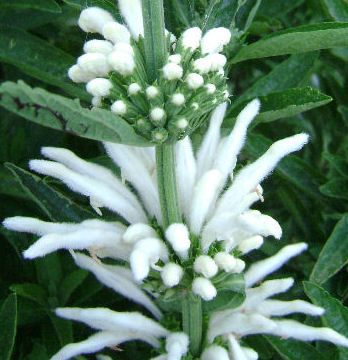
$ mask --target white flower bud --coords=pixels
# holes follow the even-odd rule
[[[218,267],[214,260],[210,257],[206,255],[202,255],[197,258],[196,259],[194,263],[194,271],[197,273],[202,274],[205,278],[210,278],[216,275],[218,271]]]
[[[186,30],[182,35],[182,44],[184,49],[191,49],[192,51],[198,48],[200,44],[202,36],[202,32],[200,28],[196,27],[194,27]]]
[[[89,7],[81,12],[78,22],[79,27],[85,32],[89,32],[96,33],[94,32],[102,33],[102,30],[105,24],[109,22],[113,22],[114,20],[111,14],[105,10],[97,7]]]
[[[83,49],[85,53],[100,53],[106,55],[107,55],[112,52],[113,48],[113,46],[111,42],[104,40],[100,40],[92,39],[94,40],[90,40],[85,43]]]
[[[236,263],[235,267],[232,272],[235,273],[239,274],[239,273],[243,272],[243,269],[244,271],[246,265],[244,261],[240,259],[236,259]]]
[[[95,96],[99,96],[101,97],[109,95],[110,91],[110,90],[113,86],[111,82],[107,79],[101,78],[95,78],[87,83],[86,89],[91,95]]]
[[[128,75],[132,74],[135,68],[135,62],[133,56],[127,52],[113,51],[108,57],[109,64],[111,65],[113,69],[122,75]]]
[[[195,102],[191,104],[191,107],[195,110],[197,110],[199,108],[199,104],[196,102]]]
[[[227,100],[229,98],[230,94],[228,90],[224,90],[223,92],[224,96],[224,99]]]
[[[167,263],[163,268],[161,273],[161,277],[165,286],[169,288],[176,286],[179,284],[183,276],[184,272],[181,266],[178,265],[174,263]]]
[[[201,277],[197,278],[195,278],[192,284],[192,290],[196,295],[200,296],[203,300],[208,301],[209,301],[216,297],[217,293],[216,289],[209,279],[208,281],[208,279]]]
[[[209,94],[213,94],[216,90],[216,86],[214,84],[208,83],[210,84],[206,84],[205,87],[207,89],[207,93]]]
[[[98,96],[94,96],[91,101],[91,104],[95,107],[99,107],[101,106],[102,98]]]
[[[150,116],[151,118],[154,122],[159,122],[163,120],[165,118],[166,114],[164,110],[162,108],[156,107],[157,108],[153,108],[150,112]]]
[[[170,62],[163,67],[163,77],[168,80],[174,80],[181,79],[183,75],[183,68],[179,65],[172,62]]]
[[[226,272],[232,272],[236,266],[236,264],[237,262],[235,257],[231,255],[226,252],[219,252],[214,256],[214,260],[218,267]]]
[[[113,50],[116,51],[124,52],[128,53],[133,56],[134,56],[134,51],[132,46],[128,43],[123,42],[119,42],[115,44]]]
[[[218,71],[224,67],[226,65],[227,59],[224,55],[220,54],[212,54],[207,56],[208,59],[209,57],[210,67],[210,71]]]
[[[194,61],[193,65],[193,69],[197,71],[201,74],[205,74],[211,71],[211,62],[209,57],[203,57],[205,58],[200,58]]]
[[[185,102],[185,98],[183,94],[181,93],[176,93],[178,94],[173,94],[172,98],[171,99],[172,104],[176,105],[177,106],[182,106]]]
[[[181,55],[179,54],[173,54],[175,55],[171,55],[168,57],[168,61],[172,63],[179,64],[181,61]]]
[[[189,88],[192,89],[197,89],[203,85],[204,84],[204,80],[202,76],[196,73],[191,73],[187,75],[186,80],[187,83]]]
[[[129,85],[128,90],[128,94],[131,95],[135,95],[140,91],[142,90],[140,85],[137,83],[133,83]]]
[[[127,28],[123,25],[122,25],[115,21],[106,24],[102,29],[102,33],[105,38],[106,39],[111,41],[114,43],[121,42],[126,43],[130,43],[130,38],[131,36]]]
[[[229,29],[222,27],[218,27],[220,28],[215,28],[208,31],[203,37],[201,43],[201,49],[203,54],[209,53],[209,54],[221,52],[222,51],[224,46],[228,44],[231,38],[231,33]]]
[[[78,65],[74,65],[68,69],[68,75],[71,80],[76,83],[80,83],[87,82],[94,78],[95,77],[91,74],[87,73],[81,69]]]
[[[257,236],[253,236],[244,240],[239,244],[238,249],[240,251],[244,254],[246,254],[253,250],[257,249],[261,247],[263,243],[263,237],[259,235],[255,235]]]
[[[109,63],[108,65],[107,59],[105,55],[100,53],[88,53],[79,57],[77,61],[78,66],[85,72],[93,74],[96,77],[102,77],[107,75],[111,69]]]
[[[226,349],[220,346],[216,345],[212,345],[210,346],[204,350],[203,354],[202,352],[201,360],[229,360],[230,358]],[[238,360],[240,359],[236,359],[234,360]]]
[[[181,118],[176,121],[176,127],[181,130],[182,130],[186,129],[189,123],[188,122],[185,118]]]
[[[133,244],[142,239],[147,238],[154,238],[158,237],[158,236],[155,230],[150,226],[146,224],[140,223],[137,223],[130,225],[124,233],[122,238],[124,242],[131,244]]]
[[[178,333],[172,333],[168,336],[166,340],[166,344],[165,348],[168,354],[167,356],[167,360],[179,360],[184,356],[186,355],[188,350],[189,340],[188,335],[182,332]]]
[[[165,236],[167,240],[171,245],[176,253],[183,258],[187,258],[189,249],[191,244],[189,237],[189,232],[185,224],[179,223],[175,223],[173,224],[172,224],[166,229]]]
[[[125,115],[127,112],[127,106],[125,102],[121,100],[116,100],[111,106],[111,111],[117,115]]]
[[[148,86],[150,87],[146,88],[146,95],[148,99],[152,99],[156,97],[157,95],[158,97],[159,92],[157,88],[158,87],[152,86]]]

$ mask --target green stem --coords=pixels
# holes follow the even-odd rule
[[[183,329],[186,334],[189,334],[190,344],[190,350],[193,356],[198,356],[200,352],[201,343],[202,339],[202,313],[201,298],[195,295],[191,292],[187,293],[184,298],[182,302],[182,309]]]

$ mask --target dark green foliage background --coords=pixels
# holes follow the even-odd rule
[[[286,299],[306,298],[328,310],[321,320],[295,316],[307,324],[330,326],[348,337],[348,287],[346,266],[348,259],[348,97],[347,87],[348,33],[348,0],[164,0],[167,28],[177,35],[187,27],[197,24],[206,28],[221,26],[232,27],[235,32],[235,44],[229,48],[229,84],[233,96],[224,127],[227,133],[242,106],[257,95],[262,101],[262,110],[249,132],[248,140],[240,158],[240,163],[247,163],[261,155],[272,141],[303,131],[310,133],[311,142],[303,151],[282,161],[271,178],[264,182],[265,202],[258,208],[276,218],[283,227],[284,236],[280,242],[269,239],[258,253],[250,255],[248,261],[273,253],[285,244],[306,241],[310,246],[309,251],[291,262],[282,272],[296,277],[296,284]],[[5,360],[48,360],[63,344],[81,340],[92,332],[86,327],[56,318],[52,310],[58,306],[106,306],[119,311],[137,309],[135,305],[105,289],[90,275],[76,268],[66,253],[60,253],[30,262],[22,259],[21,252],[34,241],[33,237],[9,232],[0,227],[0,359]],[[22,80],[32,87],[38,87],[71,99],[80,97],[82,106],[88,106],[89,96],[82,87],[71,83],[67,77],[67,70],[81,53],[86,35],[75,26],[79,11],[88,5],[97,5],[114,12],[116,18],[120,19],[114,0],[0,0],[0,82]],[[10,216],[23,215],[58,221],[75,221],[93,216],[85,199],[72,193],[55,181],[34,177],[25,170],[29,159],[39,157],[40,146],[68,147],[82,157],[110,166],[100,143],[86,138],[81,138],[24,120],[19,114],[33,120],[19,111],[5,94],[5,87],[0,88],[0,157],[0,219]],[[261,359],[311,360],[316,359],[344,360],[348,358],[348,351],[325,343],[304,344],[293,340],[283,340],[268,336],[251,336],[245,340],[258,351]],[[105,351],[116,359],[142,359],[150,357],[150,349],[138,343],[122,344],[123,352]],[[138,141],[127,128],[112,129],[115,141]],[[12,85],[16,92],[32,96],[33,104],[38,101],[30,89]],[[95,138],[101,140],[110,134],[96,125]],[[205,128],[201,128],[193,137],[198,144]],[[47,114],[42,113],[37,122],[47,124]],[[61,106],[67,108],[70,100],[62,100]],[[70,119],[74,124],[82,119],[75,116]],[[49,104],[55,104],[54,94]]]

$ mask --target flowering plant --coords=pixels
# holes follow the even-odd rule
[[[67,344],[50,359],[65,360],[81,355],[98,353],[108,348],[115,349],[127,341],[140,340],[153,347],[151,359],[211,359],[250,360],[259,356],[249,341],[249,335],[264,334],[306,341],[323,340],[342,347],[348,347],[348,338],[328,326],[311,326],[285,316],[297,313],[317,317],[326,313],[313,295],[314,304],[301,299],[290,301],[272,298],[289,290],[295,284],[292,277],[263,280],[309,247],[303,242],[285,245],[274,254],[255,261],[253,255],[269,236],[279,240],[282,236],[281,226],[274,218],[252,208],[257,201],[264,201],[261,183],[285,156],[301,149],[309,141],[309,135],[302,133],[276,141],[257,160],[237,169],[237,158],[244,145],[248,127],[257,115],[260,120],[265,103],[251,93],[235,104],[234,124],[227,132],[222,128],[230,99],[227,80],[229,70],[228,56],[235,60],[252,58],[246,47],[240,49],[244,35],[234,27],[189,27],[177,36],[165,30],[162,1],[119,0],[118,5],[124,24],[116,20],[111,12],[96,6],[83,9],[77,22],[83,31],[98,34],[99,38],[86,41],[83,48],[84,52],[67,72],[73,83],[86,83],[86,91],[92,96],[90,109],[84,108],[77,102],[22,84],[4,83],[1,88],[1,104],[6,108],[34,121],[102,141],[108,157],[119,169],[120,177],[106,166],[83,160],[70,150],[56,147],[42,147],[41,154],[50,160],[31,160],[29,166],[32,171],[58,180],[80,195],[86,196],[95,215],[85,208],[79,208],[47,184],[27,185],[30,181],[37,181],[38,177],[11,167],[17,176],[26,182],[24,188],[48,193],[52,204],[52,197],[71,207],[77,221],[60,221],[57,208],[50,222],[27,216],[7,217],[2,224],[8,230],[34,234],[40,237],[22,253],[27,260],[41,257],[66,248],[77,266],[92,273],[100,283],[149,311],[146,316],[139,311],[122,311],[101,307],[56,307],[55,314],[62,318],[82,322],[98,331],[82,341]],[[194,136],[205,126],[206,130],[198,144],[193,144]],[[271,337],[267,340],[275,348],[283,346]],[[307,284],[308,294],[315,290],[314,284]],[[98,354],[97,359],[105,359],[109,356]],[[283,357],[290,350],[280,350]],[[79,115],[86,116],[86,121],[78,119]],[[312,353],[318,351],[309,345]]]

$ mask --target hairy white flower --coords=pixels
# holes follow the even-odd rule
[[[171,55],[168,57],[168,61],[172,63],[179,64],[181,61],[182,56],[179,54],[173,54],[175,55]]]
[[[98,53],[102,54],[107,55],[112,52],[113,48],[113,44],[110,42],[105,40],[101,40],[93,39],[94,40],[90,40],[85,43],[83,49],[85,53]]]
[[[69,68],[68,73],[69,78],[74,82],[78,83],[82,83],[87,82],[94,78],[94,75],[89,73],[88,73],[82,69],[81,68],[81,67],[77,65],[73,65],[73,66]]]
[[[182,78],[183,74],[183,68],[179,65],[173,62],[170,62],[163,67],[163,77],[168,80],[177,80]]]
[[[193,50],[197,49],[200,45],[201,40],[202,36],[202,32],[200,28],[196,27],[194,27],[186,30],[182,35],[182,44],[184,49],[189,49],[193,51]]]
[[[128,94],[131,95],[135,95],[141,91],[141,86],[137,83],[133,83],[129,85],[128,90]]]
[[[189,73],[186,78],[186,82],[189,88],[195,90],[204,85],[204,80],[202,76],[196,73]]]
[[[189,232],[187,228],[184,224],[177,223],[173,223],[175,224],[172,224],[166,229],[165,236],[167,240],[171,245],[176,253],[181,257],[185,259],[188,257],[188,251],[190,247],[191,243],[189,237]]]
[[[166,340],[166,344],[165,348],[167,352],[167,360],[180,360],[181,358],[187,354],[189,342],[189,338],[188,338],[187,334],[181,332],[181,333],[170,333]]]
[[[211,345],[204,350],[201,357],[201,360],[230,360],[230,358],[226,349],[220,346],[216,345]],[[232,358],[237,360],[241,360],[238,358]]]
[[[157,108],[153,108],[150,112],[150,116],[153,121],[157,123],[158,122],[160,122],[165,118],[166,114],[164,110],[162,108],[156,107]]]
[[[115,44],[119,42],[126,43],[130,43],[130,40],[131,36],[127,28],[123,25],[115,21],[111,22],[109,22],[103,26],[102,31],[102,33],[105,39],[109,40]]]
[[[202,54],[210,53],[218,53],[222,51],[224,46],[228,44],[231,38],[231,33],[229,29],[221,27],[217,28],[214,28],[208,31],[203,37],[201,42],[201,46]]]
[[[150,86],[146,88],[146,96],[150,99],[152,99],[158,96],[159,92],[157,87],[153,86]]]
[[[144,31],[143,18],[142,13],[141,0],[118,0],[119,8],[122,16],[126,22],[130,31],[135,39],[138,40],[139,35],[144,36]]]
[[[128,75],[132,74],[135,68],[135,64],[134,57],[128,52],[121,51],[117,50],[114,51],[108,55],[108,61],[112,68],[116,71],[122,75]]]
[[[86,32],[90,32],[94,33],[97,32],[101,34],[104,26],[106,23],[115,21],[110,13],[100,8],[96,7],[90,7],[83,10],[80,15],[78,22],[78,24],[82,30]]]
[[[86,89],[90,94],[94,96],[103,97],[109,95],[112,84],[109,79],[99,78],[94,78],[87,83]]]
[[[218,271],[218,267],[214,260],[210,257],[206,255],[202,255],[198,257],[197,257],[194,263],[194,271],[197,273],[202,274],[205,278],[210,278],[216,275]]]
[[[215,298],[217,294],[217,290],[211,282],[211,281],[205,278],[201,277],[196,277],[198,278],[195,278],[192,284],[192,292],[199,296],[204,300],[206,301],[210,301]]]
[[[161,272],[161,277],[163,281],[164,285],[170,288],[178,285],[180,282],[184,274],[184,271],[182,267],[177,264],[173,263],[167,263],[163,268]]]

